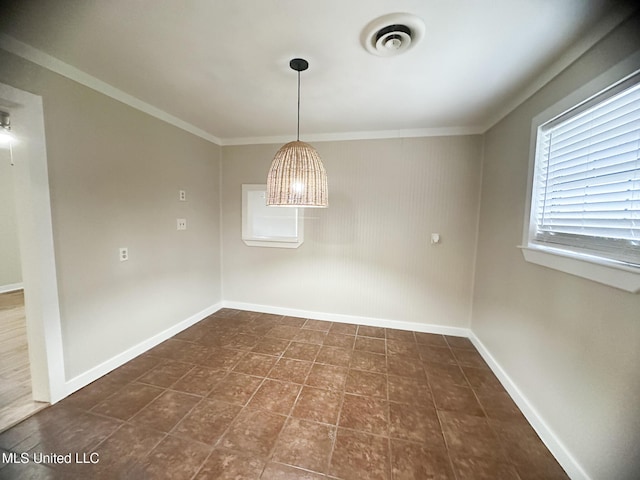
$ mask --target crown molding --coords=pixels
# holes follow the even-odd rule
[[[135,97],[44,52],[5,34],[0,34],[0,48],[51,71],[56,73],[174,126],[215,144],[221,146],[260,144],[277,144],[292,141],[292,136],[265,136],[220,138]],[[380,139],[481,134],[484,131],[482,127],[447,127],[443,128],[430,128],[399,130],[322,133],[306,135],[304,140],[311,141],[334,141]]]
[[[482,129],[482,134],[492,128],[504,118],[536,93],[584,54],[634,13],[637,8],[626,4],[619,5],[614,8],[591,28],[576,42],[531,82],[509,101],[505,102],[502,106],[490,119]]]
[[[422,137],[472,135],[481,134],[486,130],[482,127],[454,127],[432,128],[374,131],[342,132],[310,134],[303,135],[301,140],[307,142],[322,142],[379,139],[408,138]],[[294,140],[293,136],[290,135],[286,136],[276,136],[223,138],[221,146],[255,145],[258,144],[283,144]]]
[[[473,135],[482,135],[494,126],[553,79],[620,24],[632,15],[636,8],[628,5],[620,5],[613,9],[604,17],[579,40],[515,96],[504,104],[488,121],[481,125],[471,126],[370,131],[320,133],[304,135],[304,141],[314,142],[406,138],[444,136]],[[292,136],[265,136],[220,138],[133,96],[56,58],[5,34],[0,34],[0,48],[101,93],[174,126],[219,146],[231,146],[265,144],[280,144],[292,141]]]
[[[221,139],[195,126],[133,96],[54,57],[18,40],[5,34],[0,34],[0,48],[31,62],[123,103],[131,107],[201,138],[218,145],[222,144]]]

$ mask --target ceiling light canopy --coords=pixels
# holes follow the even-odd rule
[[[300,122],[300,72],[308,69],[308,62],[303,59],[298,58],[290,60],[290,67],[298,73],[297,139],[282,146],[275,155],[268,173],[267,183],[266,202],[267,206],[328,207],[328,193],[326,172],[319,155],[312,146],[299,140]]]
[[[9,113],[0,110],[0,145],[8,144],[12,138],[11,129],[10,117]]]
[[[391,56],[398,55],[409,49],[414,47],[423,37],[425,32],[425,26],[423,21],[419,18],[413,15],[406,13],[396,13],[383,16],[376,19],[369,23],[364,29],[362,39],[364,47],[372,54],[380,56]]]
[[[12,144],[14,140],[14,136],[11,132],[11,121],[9,112],[0,111],[0,148],[6,145],[9,149],[10,161],[11,166],[14,166]]]

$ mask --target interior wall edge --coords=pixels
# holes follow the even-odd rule
[[[475,231],[473,259],[471,274],[471,286],[470,290],[471,294],[471,298],[469,306],[469,315],[468,322],[470,333],[473,325],[474,311],[474,304],[477,276],[477,270],[479,250],[480,221],[482,209],[482,189],[484,177],[485,149],[486,136],[483,133],[482,138],[480,156],[480,170],[478,178],[479,185],[478,190]]]
[[[222,308],[222,302],[218,302],[206,308],[141,342],[125,350],[96,366],[66,381],[65,386],[65,394],[60,398],[54,399],[51,403],[53,404],[96,380],[126,363],[168,339],[202,320]]]
[[[539,413],[513,380],[502,367],[479,338],[470,330],[469,337],[473,344],[522,413],[555,458],[572,480],[592,480],[561,440],[547,424]]]
[[[632,16],[635,10],[631,3],[621,2],[616,6],[587,32],[572,45],[559,57],[549,65],[531,82],[520,90],[519,94],[510,101],[505,103],[502,107],[484,126],[483,133],[489,131],[523,103],[533,96],[584,54],[626,20]]]
[[[379,327],[420,332],[462,337],[468,337],[470,332],[468,328],[442,326],[438,325],[381,318],[348,315],[323,312],[311,311],[281,307],[223,300],[222,304],[226,308],[297,317],[316,320],[330,321],[340,323],[349,323],[367,326]]]
[[[218,236],[219,246],[218,250],[219,268],[219,299],[224,300],[225,281],[224,276],[224,265],[225,261],[224,252],[224,234],[223,227],[224,223],[223,186],[223,177],[224,173],[223,168],[223,147],[218,148],[218,159],[217,157],[218,165]]]

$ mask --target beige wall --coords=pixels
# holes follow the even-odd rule
[[[223,295],[225,300],[317,312],[468,328],[476,234],[481,156],[481,137],[477,136],[331,142],[313,142],[324,162],[329,178],[329,209],[305,209],[305,241],[297,250],[245,246],[241,239],[241,184],[246,183],[265,183],[269,166],[279,145],[262,145],[223,147],[222,166]],[[442,244],[430,246],[431,232],[441,233]]]
[[[10,162],[10,158],[9,149],[0,145],[0,293],[3,289],[3,286],[8,286],[22,283],[22,276],[20,260],[20,254],[17,230],[14,193],[13,171]]]
[[[241,184],[263,182],[278,145],[218,147],[0,50],[0,82],[43,96],[66,375],[70,379],[223,299],[232,302],[452,327],[469,327],[475,266],[472,330],[542,418],[592,478],[627,478],[633,467],[640,469],[636,447],[640,442],[640,374],[640,297],[525,262],[516,246],[521,243],[531,122],[534,116],[639,47],[637,19],[600,44],[484,136],[474,136],[314,143],[324,160],[329,175],[330,209],[305,211],[305,243],[297,250],[248,247],[241,241]],[[116,255],[119,247],[128,246],[131,259],[121,264]],[[175,218],[187,217],[189,230],[175,231]],[[442,245],[430,246],[430,233],[441,233]],[[179,188],[187,190],[187,203],[176,201]],[[478,232],[478,197],[482,193]]]
[[[85,87],[0,50],[0,82],[43,96],[55,250],[58,280],[66,377],[70,379],[152,337],[221,300],[219,225],[219,164],[220,148]],[[130,261],[121,263],[118,258],[118,247],[129,247]],[[176,217],[188,218],[188,231],[176,232]],[[188,202],[178,202],[179,189],[186,189]]]
[[[533,117],[640,48],[640,23],[636,17],[603,41],[492,129],[486,132],[478,252],[472,322],[472,329],[541,417],[592,479],[631,479],[640,471],[640,295],[629,293],[526,262],[516,246],[521,244],[527,184],[531,122]]]

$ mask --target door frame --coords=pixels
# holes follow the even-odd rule
[[[14,173],[14,188],[16,204],[16,212],[25,299],[25,308],[33,400],[54,403],[67,396],[65,376],[61,321],[56,270],[53,232],[42,97],[0,83],[0,104],[9,110],[11,115],[12,131],[16,139],[13,145]]]

